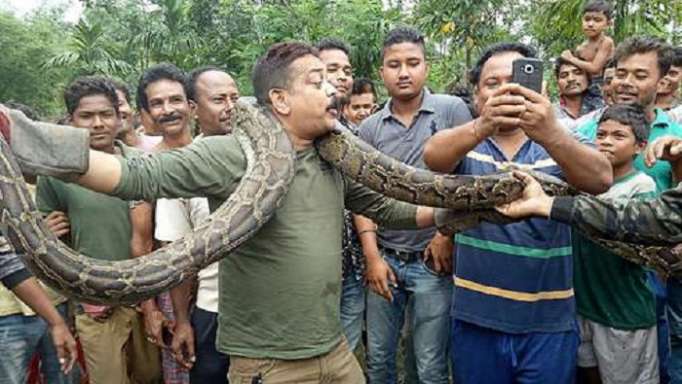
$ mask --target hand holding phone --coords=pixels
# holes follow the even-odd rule
[[[533,58],[521,58],[513,61],[513,65],[512,82],[534,91],[539,94],[542,94],[543,71],[543,63],[541,60]]]

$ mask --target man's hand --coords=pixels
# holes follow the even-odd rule
[[[392,303],[393,297],[390,285],[397,286],[397,280],[394,273],[391,268],[385,260],[380,258],[372,262],[368,261],[366,275],[366,279],[369,286],[375,293],[385,298]]]
[[[487,137],[495,135],[498,131],[500,127],[511,127],[519,125],[519,117],[526,109],[525,100],[522,96],[511,94],[507,86],[505,85],[496,90],[487,100],[482,108],[480,116],[474,125],[474,135],[481,140]]]
[[[157,308],[143,307],[143,314],[145,327],[145,331],[147,335],[147,340],[160,347],[164,347],[162,331],[164,327],[168,327],[171,323],[169,319],[166,318],[162,311]]]
[[[64,212],[58,211],[53,211],[45,218],[46,224],[49,230],[58,238],[68,234],[70,231],[70,225],[69,220],[67,216]]]
[[[554,199],[546,194],[539,183],[534,178],[527,174],[520,172],[514,172],[513,175],[523,182],[525,186],[522,196],[517,200],[508,204],[497,206],[496,209],[503,214],[512,218],[523,218],[531,216],[549,217]]]
[[[538,93],[532,90],[517,84],[509,84],[505,86],[511,94],[517,95],[517,97],[523,97],[525,105],[525,111],[519,115],[519,126],[526,134],[530,138],[539,143],[544,144],[550,142],[558,137],[557,133],[562,130],[557,121],[554,112],[554,108],[549,99]]]
[[[572,62],[575,58],[573,54],[570,50],[566,49],[568,50],[564,50],[560,56],[561,56],[561,58],[567,61]]]
[[[63,321],[50,327],[50,331],[53,343],[57,352],[58,357],[62,372],[65,374],[69,373],[77,359],[78,353],[76,342],[67,325]]]
[[[173,338],[171,348],[176,361],[184,368],[188,370],[191,369],[196,359],[195,354],[195,345],[193,329],[189,322],[184,321],[182,322],[176,322],[173,332]]]
[[[452,262],[454,245],[453,240],[450,236],[446,236],[438,232],[436,234],[424,251],[424,262],[428,264],[429,260],[432,260],[433,264],[433,270],[437,273],[446,275],[452,273]]]
[[[674,163],[681,159],[682,159],[682,139],[678,137],[668,136],[662,136],[657,139],[646,148],[644,156],[644,162],[647,167],[652,167],[659,160],[663,160]]]

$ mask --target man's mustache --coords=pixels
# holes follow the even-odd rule
[[[181,115],[176,113],[169,115],[161,116],[157,121],[158,124],[162,124],[179,120],[181,117]]]

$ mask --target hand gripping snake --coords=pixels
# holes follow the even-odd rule
[[[239,103],[233,114],[233,127],[247,159],[247,169],[232,195],[203,223],[182,239],[142,257],[116,262],[94,259],[77,253],[58,240],[46,227],[30,196],[18,166],[7,143],[0,139],[0,208],[3,232],[32,271],[47,284],[73,298],[84,301],[115,305],[136,303],[168,290],[188,277],[195,276],[199,270],[224,257],[257,233],[258,229],[269,220],[285,195],[294,175],[295,151],[285,131],[272,115],[264,109]],[[484,176],[468,176],[439,174],[405,165],[380,153],[348,132],[335,130],[316,142],[319,154],[348,177],[378,192],[396,199],[427,206],[449,208],[457,212],[451,231],[459,231],[475,225],[482,220],[504,223],[511,221],[493,210],[494,206],[512,201],[521,195],[525,185],[508,172]],[[654,267],[665,273],[678,273],[676,253],[663,248],[644,247],[618,242],[618,254],[633,262]],[[576,194],[574,190],[559,181],[541,178],[540,182],[547,193],[554,195]]]

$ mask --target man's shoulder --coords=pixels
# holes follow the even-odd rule
[[[378,109],[375,113],[371,115],[361,122],[357,129],[358,132],[361,136],[366,137],[373,132],[377,130],[383,115],[383,109]]]
[[[433,106],[436,112],[446,112],[448,113],[461,111],[467,108],[466,104],[463,99],[457,96],[450,95],[444,94],[430,94],[430,102]]]
[[[632,175],[621,180],[617,180],[605,194],[605,197],[618,198],[630,198],[651,196],[654,197],[657,191],[657,186],[655,181],[652,177],[641,171],[635,171]]]

